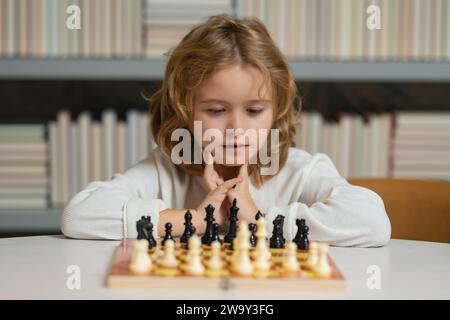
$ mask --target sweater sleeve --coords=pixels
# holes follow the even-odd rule
[[[284,234],[289,241],[294,238],[297,231],[296,219],[304,218],[310,229],[310,239],[327,242],[332,245],[345,246],[355,246],[370,247],[383,246],[389,241],[391,233],[391,226],[382,199],[374,192],[365,188],[349,184],[338,172],[329,157],[323,154],[316,154],[303,169],[300,187],[304,189],[297,200],[286,206],[273,206],[268,209],[267,216],[269,233],[273,228],[273,219],[279,214],[285,215]]]
[[[123,174],[115,174],[110,181],[96,181],[89,183],[85,189],[81,191],[72,198],[64,209],[61,218],[61,230],[67,237],[87,239],[120,239],[124,237],[137,237],[136,222],[143,215],[150,215],[154,226],[153,233],[157,238],[157,229],[160,211],[169,207],[158,197],[159,189],[158,174],[154,159],[150,157],[128,170]]]

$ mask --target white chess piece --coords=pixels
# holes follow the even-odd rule
[[[161,259],[160,262],[160,266],[164,268],[177,268],[178,264],[178,262],[175,255],[175,244],[173,240],[169,239],[164,242],[164,254]]]
[[[218,270],[222,270],[224,267],[224,262],[222,261],[221,252],[221,245],[219,241],[213,241],[211,244],[211,255],[206,267],[207,267],[208,270],[213,270],[217,271]]]
[[[267,275],[270,268],[270,264],[271,254],[269,248],[268,248],[266,239],[267,235],[267,231],[266,227],[267,223],[264,217],[260,217],[260,218],[257,222],[257,227],[256,234],[257,242],[256,247],[254,251],[255,263],[254,261],[255,274],[256,276],[260,275],[263,276]]]
[[[309,269],[310,270],[314,271],[318,261],[318,243],[314,241],[312,242],[310,242],[309,246],[308,257],[305,263],[305,267]]]
[[[238,234],[233,243],[233,250],[235,250],[234,257],[232,260],[232,272],[237,275],[244,276],[248,276],[252,274],[253,270],[253,266],[251,262],[249,254],[250,244],[250,236],[247,223],[245,222],[241,222],[239,228]]]
[[[140,240],[136,240],[133,247],[132,260],[130,265],[130,269],[132,273],[139,275],[145,275],[150,273],[152,265],[151,259],[148,253],[148,242],[145,238]]]
[[[328,255],[329,245],[324,243],[320,243],[319,245],[318,243],[318,260],[314,270],[316,274],[320,277],[328,278],[331,274],[331,268],[328,261]]]
[[[291,273],[293,274],[298,273],[299,269],[299,264],[297,258],[297,245],[293,242],[290,242],[286,243],[285,251],[283,257],[283,271],[286,273]]]
[[[201,243],[200,238],[196,235],[194,235],[189,238],[188,247],[187,265],[185,270],[187,274],[192,275],[199,276],[204,274],[205,268],[202,263],[201,258]]]

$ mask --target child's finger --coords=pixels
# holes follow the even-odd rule
[[[221,185],[217,188],[220,189],[221,189],[222,192],[226,192],[230,189],[232,188],[237,184],[242,181],[243,178],[238,176],[238,177],[231,179],[230,179],[226,181]]]
[[[248,168],[246,163],[244,164],[240,167],[239,173],[239,176],[248,177]]]

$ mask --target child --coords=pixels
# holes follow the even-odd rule
[[[299,109],[296,85],[286,62],[263,25],[257,19],[236,19],[225,16],[216,16],[191,31],[170,53],[162,88],[151,97],[152,133],[158,146],[147,158],[122,174],[115,174],[111,181],[91,183],[68,203],[62,215],[62,231],[67,236],[76,238],[117,239],[124,237],[136,237],[136,222],[142,215],[151,215],[155,236],[163,236],[165,223],[172,222],[174,235],[180,235],[183,230],[184,214],[189,208],[196,231],[201,234],[205,229],[205,207],[211,203],[215,208],[214,215],[217,223],[226,227],[228,211],[234,198],[238,201],[239,220],[253,223],[258,209],[267,217],[268,233],[272,231],[274,218],[280,214],[285,216],[284,228],[285,238],[290,241],[296,234],[296,219],[304,218],[310,229],[310,238],[342,246],[383,246],[390,238],[390,224],[381,198],[370,190],[349,184],[337,171],[330,159],[324,154],[311,155],[303,150],[290,147],[295,131]],[[276,169],[269,174],[263,174],[268,165],[261,161],[262,145],[270,145],[268,153]],[[235,133],[247,130],[266,133],[249,142]],[[179,147],[180,140],[173,138],[179,128],[188,133],[182,152],[172,152]],[[173,154],[180,154],[184,160],[191,160],[195,152],[200,150],[200,162],[179,161]],[[205,138],[210,128],[220,133],[212,139]]]

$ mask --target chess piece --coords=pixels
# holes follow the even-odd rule
[[[250,276],[253,272],[253,266],[251,262],[249,253],[250,245],[249,241],[250,237],[247,223],[242,221],[237,235],[233,242],[234,250],[232,259],[232,263],[231,267],[232,273],[238,276]]]
[[[230,221],[229,230],[224,239],[224,242],[232,244],[234,239],[236,238],[237,232],[237,221],[239,220],[237,216],[239,209],[237,206],[237,201],[236,197],[233,201],[232,205],[230,208],[230,215],[229,219]]]
[[[318,246],[317,242],[311,242],[309,246],[308,255],[307,259],[305,263],[305,267],[308,269],[313,271],[318,261]]]
[[[324,243],[319,243],[318,246],[318,260],[316,265],[315,266],[314,271],[316,275],[322,278],[326,278],[330,277],[331,273],[331,268],[328,259],[328,255],[329,245]]]
[[[286,275],[294,275],[298,274],[299,270],[299,264],[297,258],[297,245],[293,242],[288,242],[286,245],[284,255],[283,254],[282,267],[283,273]]]
[[[214,212],[215,208],[210,204],[207,204],[209,205],[205,208],[206,214],[206,216],[204,220],[206,221],[206,227],[205,232],[202,238],[201,237],[202,244],[209,245],[210,245],[212,240],[211,240],[213,236],[213,224],[215,220],[214,216]]]
[[[161,267],[165,268],[169,268],[174,269],[172,268],[177,268],[178,264],[178,262],[175,255],[175,242],[171,239],[167,239],[164,243],[164,254],[159,264]]]
[[[273,220],[273,231],[272,236],[270,239],[270,248],[283,248],[285,240],[283,236],[283,232],[284,216],[280,215],[279,215]]]
[[[161,243],[162,245],[163,246],[164,246],[166,241],[169,240],[175,241],[174,240],[172,234],[172,224],[169,222],[168,221],[165,225],[165,234],[163,239]]]
[[[154,237],[153,232],[153,223],[150,222],[150,217],[147,218],[149,218],[148,222],[145,227],[146,231],[147,238],[148,244],[148,249],[150,250],[156,247],[157,245],[157,243]]]
[[[309,227],[306,225],[302,225],[301,228],[302,228],[300,241],[299,242],[298,246],[300,250],[305,250],[305,251],[309,249],[309,241],[308,237],[309,231]]]
[[[255,216],[255,219],[256,221],[259,220],[260,217],[263,217],[263,214],[258,210]]]
[[[216,271],[220,271],[223,270],[224,266],[224,262],[222,261],[221,252],[221,246],[220,242],[216,241],[212,241],[211,244],[211,255],[209,260],[207,261],[206,266],[206,270],[208,275],[214,275]]]
[[[187,263],[185,271],[188,275],[199,276],[203,275],[205,268],[202,263],[201,258],[201,240],[197,235],[193,235],[189,238],[187,259]]]
[[[254,251],[254,276],[259,277],[263,277],[268,276],[270,269],[270,264],[271,254],[266,241],[267,237],[266,220],[264,217],[260,217],[257,221],[256,236],[257,240],[256,243],[256,247]]]
[[[147,217],[143,216],[137,221],[136,222],[137,240],[147,239],[148,238],[147,234],[146,225],[149,223],[147,222],[151,222],[151,218],[148,216]]]
[[[151,273],[152,262],[150,257],[148,253],[148,241],[145,239],[135,240],[133,247],[132,257],[130,265],[130,271],[137,275],[145,275]]]
[[[255,235],[256,229],[256,224],[252,223],[249,224],[250,238],[250,243],[251,247],[255,247],[256,246],[256,242],[257,240]]]
[[[220,227],[218,223],[214,223],[212,228],[213,230],[212,238],[211,239],[211,243],[215,241],[219,242],[220,245],[222,242],[219,235],[219,229]]]
[[[144,239],[148,241],[148,248],[149,250],[155,247],[156,245],[156,241],[153,235],[153,225],[151,222],[151,217],[149,216],[142,216],[141,219],[136,222],[137,237],[138,241]]]
[[[188,209],[184,216],[184,220],[185,220],[184,224],[185,228],[183,233],[180,239],[180,243],[185,244],[187,244],[189,239],[193,234],[192,230],[194,227],[192,223],[192,215]]]
[[[297,232],[293,240],[292,240],[297,246],[298,248],[300,245],[300,240],[302,236],[302,227],[304,224],[305,220],[303,219],[296,219]]]

